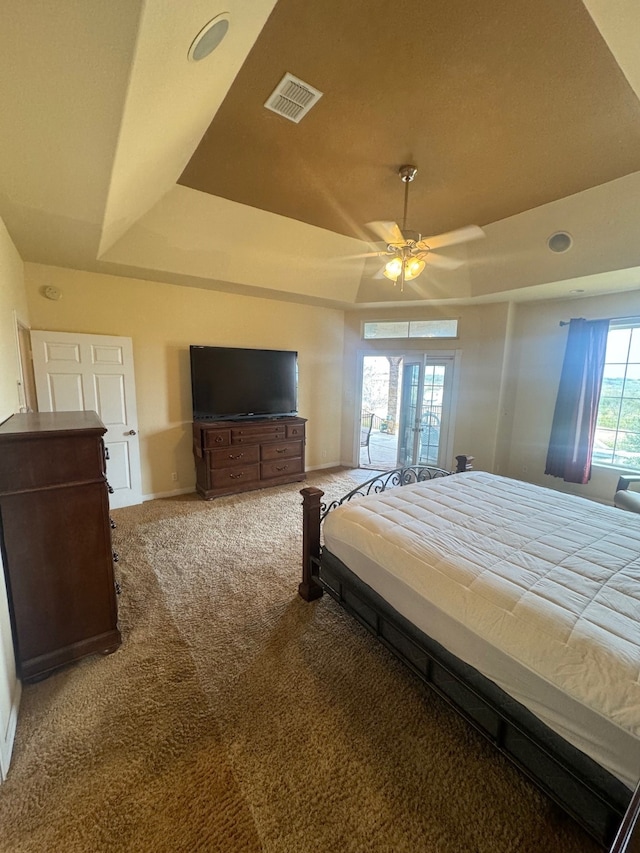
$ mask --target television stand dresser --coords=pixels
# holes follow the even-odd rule
[[[203,498],[209,500],[220,496],[305,480],[305,419],[297,417],[282,417],[256,420],[198,421],[193,422],[193,449],[196,467],[196,490]]]

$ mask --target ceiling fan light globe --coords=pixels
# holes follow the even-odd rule
[[[383,271],[384,276],[395,282],[400,275],[402,270],[402,259],[395,257],[387,262]]]
[[[405,280],[409,281],[419,276],[425,268],[425,261],[422,259],[413,257],[407,260],[405,264]]]

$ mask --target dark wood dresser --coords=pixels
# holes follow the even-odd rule
[[[297,481],[305,480],[305,418],[287,417],[252,421],[195,421],[193,425],[193,449],[196,466],[196,489],[205,499]]]
[[[2,550],[18,670],[24,680],[41,677],[59,666],[95,652],[111,652],[121,643],[118,629],[103,436],[107,430],[93,411],[16,414],[0,425],[0,517]]]

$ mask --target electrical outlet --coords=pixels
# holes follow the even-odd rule
[[[321,458],[326,459],[327,455],[327,453],[326,449],[323,449],[321,452]]]
[[[174,481],[174,482],[178,480],[178,476],[176,472],[173,472],[171,475],[172,481]]]

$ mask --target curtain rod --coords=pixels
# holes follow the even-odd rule
[[[597,318],[595,319],[607,320],[611,323],[612,322],[623,324],[628,323],[626,324],[640,325],[640,318],[637,314],[636,316],[624,317]],[[561,327],[570,325],[570,321],[564,321],[559,321],[559,326]],[[585,318],[572,318],[575,319],[580,319],[585,320]]]

